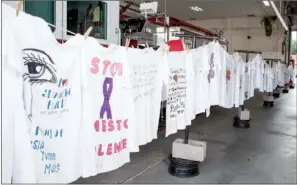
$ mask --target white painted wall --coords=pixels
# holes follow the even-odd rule
[[[262,51],[265,58],[278,58],[284,60],[284,55],[281,54],[281,48],[284,36],[284,30],[281,25],[277,20],[273,28],[273,32],[271,37],[265,36],[265,32],[264,28],[261,24],[261,18],[241,18],[219,19],[212,20],[194,21],[189,21],[189,23],[208,29],[212,31],[218,30],[219,31],[223,31],[223,37],[229,41],[229,53],[233,53],[235,49],[246,50]],[[247,39],[247,36],[251,36],[251,40]]]

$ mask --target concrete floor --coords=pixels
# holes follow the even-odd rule
[[[179,178],[171,176],[168,172],[168,154],[171,153],[172,142],[177,138],[183,138],[185,132],[181,131],[167,138],[164,137],[164,132],[161,132],[159,138],[141,148],[140,152],[131,155],[131,162],[117,170],[85,179],[80,179],[73,183],[99,184],[100,183],[292,183],[296,184],[296,90],[290,90],[289,94],[281,94],[280,98],[276,100],[273,108],[262,108],[262,95],[258,93],[255,97],[247,101],[247,106],[251,112],[251,128],[246,130],[242,129],[237,129],[232,126],[233,117],[237,113],[237,109],[225,109],[218,107],[212,108],[210,117],[206,119],[204,115],[198,115],[192,124],[190,134],[190,139],[197,139],[207,141],[207,156],[205,161],[200,164],[200,175],[192,178]]]

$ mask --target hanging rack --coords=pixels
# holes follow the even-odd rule
[[[192,48],[194,48],[199,47],[196,44],[196,39],[207,40],[211,41],[214,40],[218,41],[220,44],[225,45],[226,45],[227,49],[228,52],[228,49],[229,41],[226,40],[222,40],[219,36],[211,36],[201,35],[197,35],[181,34],[174,34],[175,37],[181,37],[188,38],[192,38],[193,44],[192,43]]]

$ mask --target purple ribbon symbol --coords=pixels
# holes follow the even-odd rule
[[[112,114],[110,104],[109,102],[113,87],[113,79],[111,78],[106,77],[103,84],[103,91],[104,99],[103,103],[101,107],[100,114],[100,118],[103,119],[103,116],[106,111],[107,119],[112,119]]]

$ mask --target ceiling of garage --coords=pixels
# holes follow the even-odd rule
[[[265,7],[261,0],[155,0],[159,2],[158,12],[163,13],[166,11],[168,15],[185,21],[193,19],[201,20],[210,19],[233,18],[245,17],[250,15],[258,17],[268,16],[271,15],[275,15],[271,7]],[[190,9],[191,6],[198,6],[204,10],[201,12],[197,12]],[[138,3],[144,2],[143,0],[129,0]],[[279,6],[279,2],[276,1],[275,5]],[[166,8],[164,7],[166,3]]]

